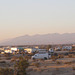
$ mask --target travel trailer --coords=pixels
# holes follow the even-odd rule
[[[24,49],[24,51],[29,53],[33,53],[37,51],[37,49],[33,48],[28,48]]]
[[[72,48],[72,46],[64,46],[63,45],[62,50],[71,50]]]

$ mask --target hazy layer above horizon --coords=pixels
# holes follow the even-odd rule
[[[5,39],[12,38],[19,36],[26,35],[26,34],[30,35],[41,34],[56,33],[75,33],[75,0],[1,0],[0,3],[0,41]]]

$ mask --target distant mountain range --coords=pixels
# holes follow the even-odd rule
[[[75,43],[75,33],[67,33],[63,34],[53,33],[54,34],[50,34],[38,35],[40,34],[31,36],[27,35],[18,37],[5,41],[1,42],[0,45],[40,45],[44,44],[42,45],[53,44],[66,44]]]

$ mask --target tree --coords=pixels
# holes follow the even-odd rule
[[[27,75],[26,70],[27,69],[29,65],[28,61],[23,58],[24,57],[20,57],[19,60],[20,61],[16,61],[15,68],[15,75]]]

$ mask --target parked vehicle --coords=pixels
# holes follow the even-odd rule
[[[41,54],[42,53],[39,53],[35,54],[33,57],[32,55],[32,59],[44,59],[46,60],[52,57],[51,56],[49,53],[45,53]]]
[[[52,48],[50,48],[49,51],[50,53],[54,53],[54,49]]]

